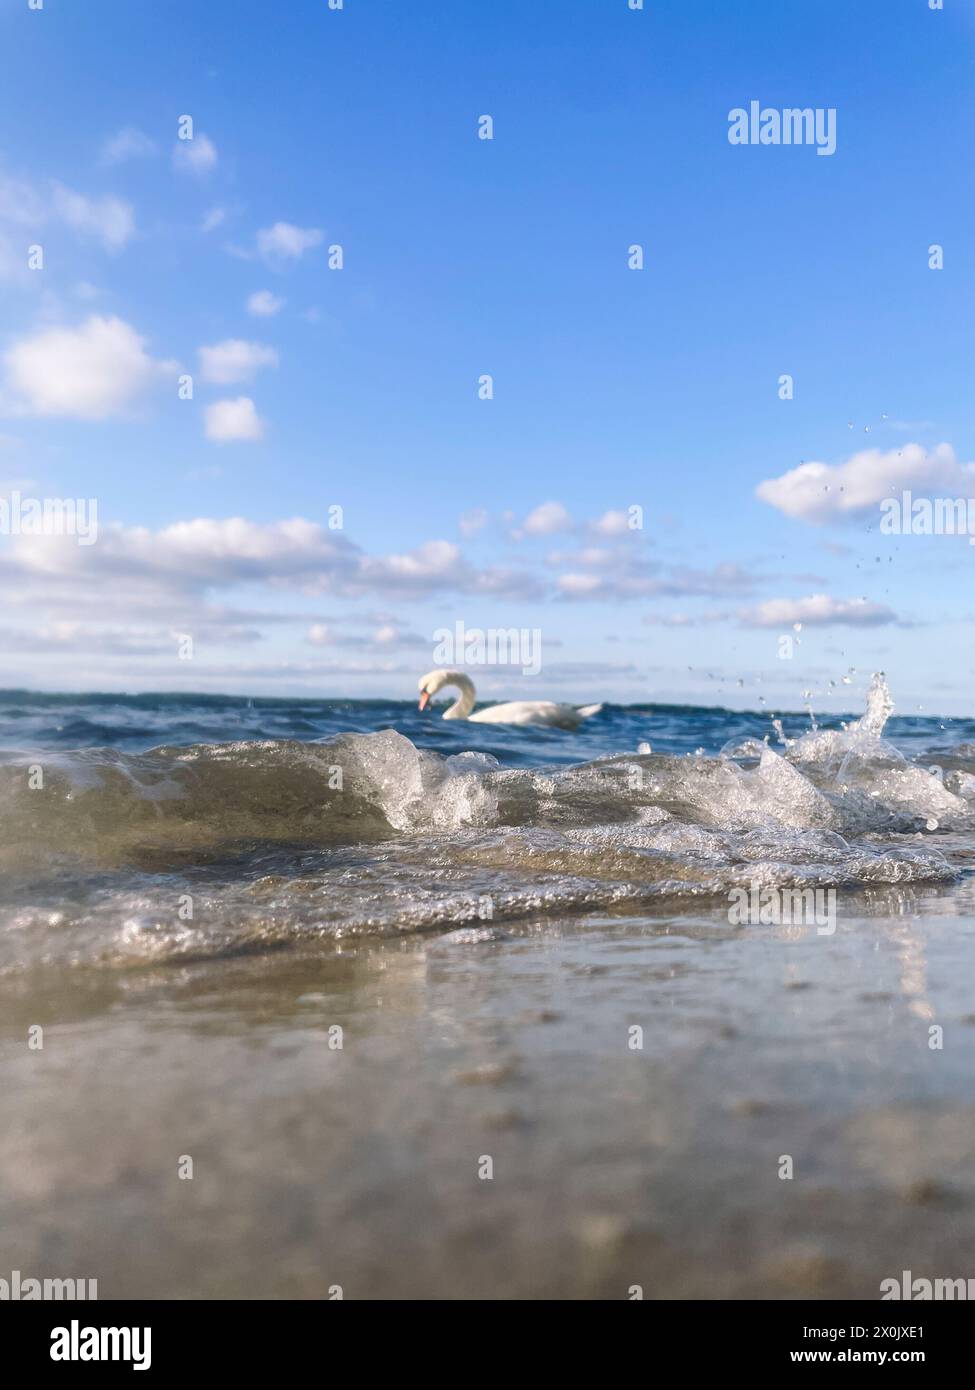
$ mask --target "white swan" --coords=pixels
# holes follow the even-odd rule
[[[472,713],[476,698],[474,684],[464,672],[437,669],[426,674],[419,682],[420,697],[419,708],[422,712],[428,707],[431,697],[447,686],[455,686],[461,691],[460,697],[443,714],[443,719],[467,719],[478,722],[538,725],[575,730],[584,719],[594,716],[603,708],[602,704],[579,706],[548,701],[517,701],[500,704]]]

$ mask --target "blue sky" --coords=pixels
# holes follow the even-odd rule
[[[99,538],[0,536],[5,684],[55,689],[163,689],[408,696],[432,661],[439,626],[539,628],[545,653],[539,675],[489,668],[474,673],[484,695],[799,706],[849,706],[843,675],[886,669],[901,711],[972,713],[972,550],[964,536],[878,536],[880,495],[975,496],[972,408],[972,8],[958,0],[880,0],[729,4],[652,0],[635,13],[624,0],[349,0],[336,12],[323,0],[215,0],[168,8],[142,1],[1,0],[0,189],[0,492],[98,499]],[[730,145],[728,113],[755,100],[767,108],[835,108],[837,148]],[[831,469],[813,486],[792,471],[814,461]],[[643,507],[642,531],[621,525],[630,506]],[[644,270],[627,268],[631,244],[644,246]],[[182,115],[192,115],[194,141],[176,140]],[[477,138],[481,115],[494,117],[494,140]],[[494,399],[477,399],[483,373],[494,377]],[[944,269],[929,269],[930,245],[944,246]],[[29,246],[43,247],[43,269],[27,269]],[[794,377],[794,400],[779,399],[781,375]],[[190,374],[194,398],[179,399],[178,379]]]

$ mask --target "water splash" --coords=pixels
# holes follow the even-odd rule
[[[888,721],[894,712],[895,706],[883,673],[874,673],[867,695],[865,715],[857,722],[857,728],[868,735],[880,738]]]

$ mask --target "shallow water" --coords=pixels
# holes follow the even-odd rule
[[[347,1297],[625,1297],[635,1284],[649,1297],[875,1297],[885,1276],[969,1277],[975,1220],[972,1128],[975,725],[890,718],[887,688],[876,682],[865,713],[813,731],[808,720],[701,710],[608,709],[578,734],[425,721],[402,705],[9,695],[0,700],[0,985],[4,989],[0,1212],[7,1266],[37,1275],[98,1278],[101,1297],[326,1297],[339,1284]],[[837,892],[832,920],[729,922],[733,890]],[[43,1050],[27,1047],[31,1026],[43,1027]],[[192,1181],[177,1176],[184,1155],[193,1157]]]

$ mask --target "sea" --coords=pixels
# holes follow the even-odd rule
[[[839,714],[610,703],[575,731],[451,721],[402,701],[0,692],[0,1260],[27,1277],[97,1279],[101,1298],[872,1298],[905,1268],[930,1279],[975,1277],[975,971],[975,720],[900,715],[880,674]]]

